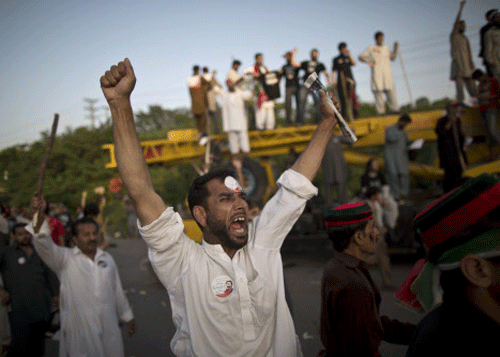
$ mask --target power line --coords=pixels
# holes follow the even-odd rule
[[[88,104],[88,105],[83,108],[89,113],[85,117],[91,121],[91,128],[94,129],[96,120],[98,119],[96,114],[97,110],[98,109],[94,106],[98,101],[98,99],[88,98],[84,98],[84,102]]]

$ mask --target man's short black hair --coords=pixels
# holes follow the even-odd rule
[[[194,219],[193,210],[194,206],[203,206],[206,210],[206,199],[209,195],[208,189],[206,187],[207,183],[212,180],[217,179],[223,182],[227,176],[235,176],[234,170],[228,169],[216,169],[194,179],[189,189],[188,194],[188,203],[190,211]],[[199,223],[197,222],[200,227]]]
[[[263,56],[262,53],[257,53],[255,54],[255,58],[256,60],[258,56]]]
[[[202,73],[206,73],[210,70],[207,69],[209,68],[205,66],[205,68],[204,66],[202,71],[204,72]]]
[[[481,69],[477,69],[473,72],[472,77],[473,79],[477,79],[481,78],[484,74],[484,73]]]
[[[342,42],[338,44],[338,50],[341,51],[342,49],[347,47],[347,44],[344,42]]]
[[[16,229],[20,227],[24,227],[28,224],[20,222],[19,222],[17,223],[15,223],[12,228],[11,231],[12,234],[16,234]]]
[[[86,216],[95,216],[99,215],[100,211],[99,206],[95,203],[91,202],[86,204],[83,211],[85,217]]]
[[[488,21],[490,21],[490,17],[497,12],[498,12],[498,9],[490,9],[490,10],[486,12],[485,17]]]
[[[376,39],[381,36],[384,36],[384,33],[381,31],[377,31],[374,36],[375,40]]]
[[[366,174],[371,171],[372,164],[374,161],[378,161],[378,158],[373,157],[371,158],[367,161],[367,163],[365,169],[365,174]]]
[[[365,195],[367,199],[370,199],[374,196],[380,193],[381,192],[380,188],[372,186],[367,188]]]
[[[333,242],[334,247],[338,252],[342,252],[349,247],[352,238],[356,232],[360,231],[364,231],[370,220],[367,220],[353,224],[347,225],[340,227],[327,227],[327,231],[329,239]]]
[[[194,65],[193,68],[193,72],[195,72],[199,71],[199,67],[200,69],[199,65]]]
[[[238,60],[234,60],[232,64],[232,66],[236,65],[240,66],[238,65],[241,65],[241,62]]]
[[[81,224],[86,224],[90,223],[95,225],[96,229],[99,230],[99,226],[97,222],[93,219],[91,217],[85,216],[83,218],[79,219],[72,223],[71,228],[72,237],[74,237],[78,235],[78,226],[83,225]]]
[[[450,270],[446,271],[442,271],[440,277],[440,284],[443,291],[443,300],[463,301],[466,297],[466,286],[470,283],[464,276],[460,268]]]
[[[408,124],[412,123],[412,121],[411,117],[407,114],[402,114],[404,115],[401,115],[398,121],[400,123],[404,123]]]

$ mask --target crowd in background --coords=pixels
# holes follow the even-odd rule
[[[465,24],[461,19],[463,0],[450,37],[452,62],[450,78],[457,83],[457,102],[450,103],[436,125],[440,163],[445,171],[443,189],[447,195],[417,216],[416,227],[429,253],[411,278],[412,284],[398,289],[397,298],[410,305],[416,301],[405,301],[406,295],[418,296],[418,308],[427,311],[439,301],[431,277],[436,268],[445,272],[440,282],[445,295],[443,302],[416,326],[380,316],[380,294],[364,263],[380,265],[384,289],[396,290],[391,279],[387,242],[394,238],[400,206],[405,204],[409,195],[409,142],[404,130],[413,121],[408,114],[401,115],[396,124],[386,128],[384,152],[385,174],[380,169],[380,162],[375,158],[370,159],[360,183],[361,190],[350,203],[347,195],[347,169],[341,145],[351,144],[340,136],[333,136],[325,142],[322,158],[324,188],[326,204],[325,223],[337,252],[325,270],[322,285],[321,337],[325,348],[321,356],[378,355],[380,340],[411,345],[407,356],[423,356],[436,351],[449,351],[463,345],[468,352],[474,350],[464,341],[472,339],[482,347],[495,347],[500,324],[500,301],[498,297],[500,282],[498,215],[500,182],[490,175],[467,181],[462,177],[467,164],[460,115],[464,100],[463,85],[476,101],[482,114],[492,157],[496,158],[500,142],[498,126],[500,59],[500,14],[496,9],[486,12],[488,24],[481,29],[481,54],[485,71],[476,69],[471,60],[470,48],[464,34]],[[66,337],[61,342],[61,355],[123,356],[123,346],[117,322],[126,322],[131,336],[135,331],[135,320],[122,288],[115,262],[105,250],[109,247],[103,210],[106,203],[103,188],[98,188],[99,202],[87,202],[87,192],[83,192],[80,208],[72,215],[63,204],[49,204],[40,196],[33,196],[30,207],[1,206],[0,225],[0,345],[0,355],[7,351],[9,357],[44,355],[44,339],[49,336],[55,311],[65,311],[60,321]],[[309,92],[303,84],[311,73],[323,74],[327,83],[335,88],[342,114],[349,121],[356,119],[358,106],[352,68],[356,63],[345,43],[339,43],[339,55],[332,60],[332,74],[319,59],[319,51],[312,48],[309,59],[297,63],[295,49],[284,53],[286,62],[280,70],[269,70],[261,53],[255,54],[255,63],[239,73],[240,61],[234,60],[223,87],[217,80],[215,71],[195,66],[188,83],[201,146],[209,141],[209,122],[216,134],[221,129],[227,133],[233,164],[237,171],[237,181],[221,181],[235,193],[241,196],[241,159],[250,152],[245,101],[253,99],[257,130],[273,130],[275,126],[274,100],[280,97],[280,80],[285,77],[285,109],[287,125],[303,125]],[[384,43],[384,33],[376,32],[374,44],[357,57],[372,68],[372,87],[378,115],[399,112],[389,63],[397,57],[398,42],[390,49]],[[314,189],[308,185],[316,172],[298,160],[280,183],[296,196],[286,198],[290,206],[313,195]],[[276,301],[281,319],[274,317],[283,330],[278,333],[287,342],[286,330],[294,336],[294,327],[281,295]],[[222,300],[240,287],[223,275],[212,282],[212,291]],[[136,201],[128,199],[126,203],[127,222],[131,236],[138,236]],[[253,317],[249,311],[242,324],[247,341],[255,340]],[[325,118],[324,99],[313,95],[316,124]],[[96,318],[103,319],[103,331],[78,331],[79,327]],[[291,209],[273,200],[273,206],[262,211],[264,217],[273,209],[281,212]],[[243,219],[239,216],[231,224],[241,232]],[[237,265],[235,271],[241,274],[238,284],[249,276]],[[259,325],[265,343],[274,330],[267,331]],[[158,234],[149,226],[140,231],[146,235]],[[251,220],[260,223],[260,208]],[[455,336],[462,336],[461,344],[454,343]],[[204,345],[201,341],[192,340],[188,343]],[[246,77],[253,85],[244,86]],[[279,251],[280,243],[270,249]],[[185,307],[175,307],[186,314]],[[217,99],[222,116],[218,116]],[[296,109],[293,117],[292,98]],[[282,268],[275,263],[276,273]],[[303,187],[294,186],[298,180]]]

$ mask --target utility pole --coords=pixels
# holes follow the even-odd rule
[[[88,119],[91,121],[91,129],[95,129],[95,123],[97,119],[98,119],[96,114],[97,110],[98,109],[94,106],[98,101],[98,99],[86,98],[84,98],[84,102],[88,105],[83,108],[88,112],[88,113],[86,117]]]

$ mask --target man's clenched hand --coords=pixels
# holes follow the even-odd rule
[[[124,61],[120,62],[116,65],[111,66],[110,70],[106,71],[104,75],[100,79],[101,87],[106,99],[110,105],[114,102],[124,99],[129,100],[131,93],[135,87],[136,79],[133,68],[129,59],[127,57]]]
[[[323,119],[331,119],[335,121],[335,125],[337,122],[337,118],[335,112],[330,105],[327,100],[326,95],[329,95],[330,98],[338,111],[340,111],[340,106],[338,101],[335,97],[331,92],[326,93],[322,90],[319,91],[320,95],[320,104],[319,106],[321,115]]]

